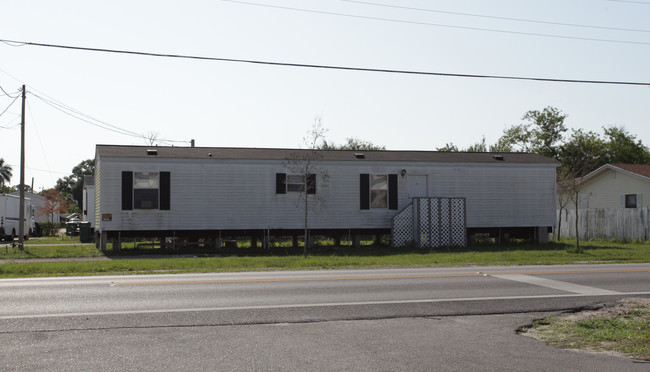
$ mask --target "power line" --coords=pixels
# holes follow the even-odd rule
[[[14,104],[19,97],[15,97],[13,101],[0,113],[0,117]],[[5,129],[7,129],[6,127]]]
[[[29,101],[27,101],[27,106],[29,110],[30,114],[32,120],[31,121],[35,133],[39,143],[46,166],[47,166],[51,181],[54,185],[55,182],[52,173],[48,158],[43,145],[38,129],[35,116],[32,111]]]
[[[449,77],[494,79],[530,81],[564,83],[599,84],[604,85],[617,85],[650,86],[650,82],[611,81],[601,80],[591,80],[548,78],[515,76],[454,73],[432,72],[405,70],[382,69],[324,65],[279,62],[213,57],[158,53],[98,48],[51,44],[6,40],[0,39],[0,41],[20,43],[24,45],[94,52],[110,53],[156,57],[201,60],[228,62],[289,67],[324,69],[365,72],[373,72],[384,73]]]
[[[60,111],[66,114],[79,120],[100,128],[114,132],[120,134],[140,138],[144,138],[144,136],[129,131],[118,127],[113,128],[96,123],[88,119],[83,117],[85,115],[77,115],[73,110],[69,110],[66,106],[58,104],[32,92],[30,92],[31,95],[39,99],[43,102]]]
[[[22,124],[18,121],[17,123],[11,126],[4,126],[0,125],[0,129],[3,129],[10,130],[18,127]]]
[[[15,96],[15,97],[6,92],[2,87],[3,86],[0,86],[0,90],[2,91],[5,96],[12,98],[16,98],[19,96]]]
[[[608,1],[615,2],[628,3],[637,4],[650,5],[650,2],[639,1],[623,0],[610,0]]]
[[[35,89],[31,89],[38,92],[43,96],[47,97],[50,103],[54,104],[77,115],[81,116],[93,121],[101,124],[129,134],[130,135],[141,137],[141,134],[127,130],[103,121],[97,119],[71,107],[62,103],[53,98],[48,96],[42,92]],[[42,100],[44,100],[44,98],[30,91],[29,93],[33,95]]]
[[[563,26],[609,30],[620,31],[635,32],[650,33],[650,30],[640,29],[634,29],[613,27],[593,25],[588,25],[569,23],[558,22],[527,19],[479,14],[456,12],[422,8],[409,7],[396,5],[384,4],[354,0],[340,0],[345,2],[361,4],[374,6],[410,10],[427,12],[445,14],[473,17],[502,20],[522,22]]]
[[[120,134],[141,139],[147,139],[147,135],[140,134],[114,125],[97,119],[58,101],[50,97],[46,98],[44,93],[40,92],[40,95],[29,90],[29,93],[43,102],[56,109],[74,118],[94,126]],[[158,139],[157,142],[170,144],[175,143],[188,143],[191,141],[183,141],[164,139]]]
[[[539,33],[503,30],[465,26],[413,21],[358,15],[333,12],[314,10],[299,8],[257,3],[235,0],[221,0],[221,1],[246,5],[271,8],[303,12],[329,15],[362,19],[375,20],[410,24],[439,27],[460,29],[476,31],[500,33],[530,36],[589,41],[626,44],[641,45],[650,45],[650,42],[643,42],[623,40],[590,38],[582,37]]]

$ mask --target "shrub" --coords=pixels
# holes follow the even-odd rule
[[[54,222],[40,222],[38,224],[41,230],[42,236],[54,236],[58,235],[58,233],[59,229],[63,228],[63,224]]]

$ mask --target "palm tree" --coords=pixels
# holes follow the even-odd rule
[[[6,182],[8,184],[12,176],[12,167],[4,162],[4,159],[0,158],[0,186],[4,186]]]

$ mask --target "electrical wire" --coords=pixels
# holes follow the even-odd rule
[[[635,4],[650,5],[650,2],[639,1],[623,0],[608,0],[612,2],[630,3]]]
[[[33,96],[52,107],[72,117],[91,125],[123,135],[146,140],[148,137],[142,134],[131,131],[94,118],[82,112],[60,102],[50,97],[44,98],[45,94],[41,93],[40,95],[35,93],[30,90],[28,93]],[[190,143],[190,141],[186,141],[163,139],[157,139],[156,141],[160,143],[166,143],[170,144],[175,143]]]
[[[583,37],[527,32],[513,31],[475,27],[423,22],[403,20],[389,18],[375,17],[315,10],[266,4],[235,0],[221,0],[221,1],[239,4],[254,6],[288,10],[302,12],[321,14],[345,17],[374,20],[429,26],[477,31],[499,33],[541,37],[575,40],[625,44],[642,45],[650,45],[650,42],[644,42],[623,40],[591,38]]]
[[[0,113],[0,117],[16,102],[19,97],[15,97],[11,103]]]
[[[650,30],[638,29],[623,28],[603,26],[568,23],[527,19],[479,14],[456,12],[431,9],[410,7],[387,4],[382,4],[370,2],[354,0],[340,0],[344,2],[375,6],[408,10],[420,11],[434,13],[456,15],[481,18],[504,20],[511,21],[532,23],[554,25],[574,27],[619,31],[650,33]]]
[[[416,75],[469,78],[533,81],[543,82],[570,83],[614,85],[650,86],[650,82],[611,81],[599,80],[564,79],[515,76],[470,74],[417,71],[367,68],[326,65],[307,64],[265,61],[257,60],[235,59],[227,58],[158,53],[86,47],[28,42],[19,42],[25,45],[73,50],[84,51],[157,57],[183,59],[215,61],[277,66],[339,70],[350,71]],[[9,41],[17,43],[20,41]]]
[[[31,118],[30,123],[32,123],[32,125],[36,134],[42,153],[46,165],[48,169],[47,173],[49,173],[52,184],[55,184],[54,178],[52,174],[51,168],[48,159],[47,154],[44,149],[44,148],[36,123],[36,119],[33,113],[30,105],[28,100],[26,100],[26,102],[30,115]]]
[[[142,135],[138,133],[124,129],[97,119],[85,114],[82,112],[75,109],[56,100],[37,90],[32,88],[31,90],[37,91],[43,96],[48,98],[44,98],[30,91],[29,93],[33,95],[42,100],[47,100],[51,104],[55,105],[87,119],[101,124],[112,128],[118,131],[124,132],[130,135],[134,136],[141,137]]]
[[[94,122],[86,118],[81,115],[78,115],[71,111],[66,109],[66,107],[58,104],[32,92],[30,92],[31,95],[39,99],[43,102],[56,109],[70,116],[79,120],[87,123],[94,126],[107,130],[120,134],[140,138],[144,138],[144,136],[116,127],[114,128],[102,125]]]
[[[14,129],[20,126],[21,124],[22,123],[18,122],[16,124],[9,126],[4,126],[0,125],[0,129],[4,129],[9,130]],[[17,117],[16,121],[18,119]]]
[[[0,91],[2,91],[5,96],[12,98],[16,98],[19,96],[15,96],[15,97],[6,92],[2,86],[0,86]]]

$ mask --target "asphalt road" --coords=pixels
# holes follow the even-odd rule
[[[580,308],[596,307],[624,297],[650,297],[650,264],[598,265],[446,268],[236,273],[173,275],[14,279],[0,280],[0,340],[5,358],[2,370],[162,369],[183,370],[455,370],[573,370],[647,370],[650,366],[625,359],[555,350],[538,341],[514,334],[514,329],[552,312]]]

